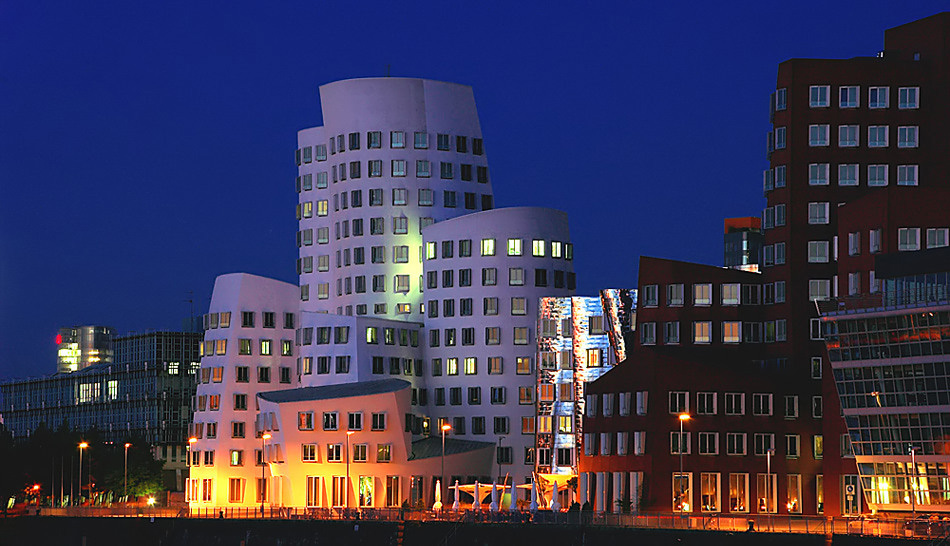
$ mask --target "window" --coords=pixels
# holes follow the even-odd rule
[[[664,344],[678,344],[680,341],[680,324],[677,320],[673,322],[668,322],[664,323]]]
[[[768,416],[772,415],[772,394],[768,393],[753,393],[752,400],[753,398],[753,415],[760,416]]]
[[[826,85],[809,86],[809,106],[813,108],[829,106],[829,100],[830,86]]]
[[[745,393],[725,393],[724,397],[725,401],[725,415],[744,415],[745,411],[744,403],[745,401]]]
[[[431,176],[430,163],[428,160],[416,160],[416,176],[422,178],[426,178]]]
[[[739,343],[741,340],[741,322],[737,321],[722,321],[722,339],[724,343]]]
[[[808,204],[808,224],[829,224],[829,203],[825,202],[812,202]]]
[[[829,146],[829,141],[828,135],[829,131],[829,125],[825,124],[815,124],[809,126],[809,146],[816,147]]]
[[[888,165],[868,165],[868,172],[867,176],[868,180],[868,186],[875,187],[888,186]]]
[[[740,296],[739,292],[740,288],[740,283],[725,283],[721,285],[721,301],[722,305],[739,305],[740,301]]]
[[[809,279],[809,300],[814,301],[821,301],[830,299],[830,280],[826,279]]]
[[[812,396],[812,412],[813,418],[818,419],[823,418],[823,401],[822,396]]]
[[[640,324],[640,340],[642,345],[654,345],[656,342],[656,322],[648,322]]]
[[[898,148],[916,148],[918,145],[918,126],[900,126],[898,129]]]
[[[343,444],[327,444],[327,462],[343,462]]]
[[[829,259],[829,241],[808,241],[808,262],[813,263],[828,263]]]
[[[532,374],[531,357],[517,357],[516,362],[516,374],[522,375]]]
[[[334,431],[338,430],[338,412],[323,412],[323,431]]]
[[[667,286],[667,306],[682,306],[684,302],[684,284],[672,284]]]
[[[811,357],[811,377],[814,379],[822,379],[822,357]]]
[[[693,324],[693,342],[697,344],[706,344],[711,342],[711,322],[707,321],[695,321]]]
[[[915,251],[920,249],[920,228],[898,228],[898,251]]]
[[[528,345],[528,327],[514,327],[513,332],[513,343],[516,345]]]
[[[839,125],[838,146],[841,147],[857,147],[859,144],[859,125]]]
[[[414,149],[428,149],[429,146],[428,141],[428,134],[425,132],[414,132]]]
[[[440,162],[440,178],[443,179],[450,180],[454,178],[453,164],[449,162]]]
[[[840,164],[838,167],[838,186],[858,186],[858,164]]]
[[[717,393],[713,392],[699,392],[697,395],[697,414],[702,415],[715,415],[717,412]]]
[[[532,256],[537,257],[545,257],[545,241],[543,240],[534,239],[532,242]]]
[[[481,256],[495,256],[495,238],[485,238],[481,240]]]
[[[829,164],[825,163],[818,164],[809,164],[809,185],[828,185],[829,181]]]
[[[245,480],[241,478],[229,478],[228,500],[232,503],[242,503],[244,499]],[[233,455],[236,451],[231,451]],[[231,466],[239,466],[233,464]],[[242,453],[238,451],[237,453]]]
[[[777,111],[785,110],[787,105],[787,91],[784,87],[776,90],[774,97],[774,109]]]
[[[392,131],[390,137],[390,144],[391,148],[405,148],[405,133],[402,131]]]
[[[229,455],[230,462],[230,466],[243,466],[243,450],[230,450]]]
[[[701,284],[693,284],[693,304],[697,306],[706,306],[711,305],[712,295],[712,285],[708,283]]]
[[[888,108],[889,104],[889,87],[869,87],[869,94],[868,107],[871,109],[875,109]]]
[[[681,454],[685,454],[687,455],[691,453],[691,449],[690,432],[685,432],[681,433],[677,431],[673,431],[671,434],[671,449],[670,453],[674,455]]]
[[[770,450],[774,450],[774,434],[770,433],[754,433],[754,454],[758,456],[766,456]]]
[[[747,437],[746,433],[726,433],[727,451],[727,455],[746,455],[747,451]]]
[[[794,419],[798,417],[798,395],[786,395],[784,398],[784,417],[787,419]]]
[[[823,458],[823,435],[815,435],[813,438],[813,456],[816,460]]]
[[[948,246],[948,228],[930,228],[926,230],[927,244],[927,248],[931,248],[944,247]]]
[[[671,391],[669,394],[669,414],[680,414],[689,412],[689,407],[688,392],[682,391]],[[605,395],[605,402],[607,401],[608,400],[607,395]],[[612,401],[612,396],[608,399]],[[606,412],[606,405],[608,404],[605,403],[605,410]]]
[[[918,101],[919,91],[919,87],[901,87],[899,90],[899,109],[915,109],[919,107]]]
[[[868,126],[868,147],[873,148],[888,147],[888,126]]]
[[[897,184],[901,186],[918,186],[918,165],[899,165],[897,169],[898,175]]]
[[[776,127],[774,133],[774,148],[777,150],[786,148],[786,127]]]
[[[507,241],[507,256],[522,256],[522,239],[518,238],[509,238]]]
[[[643,307],[654,307],[658,305],[658,285],[647,285],[643,287]]]
[[[839,108],[855,108],[859,107],[859,86],[841,86],[839,89]]]
[[[698,435],[699,447],[698,447],[700,455],[718,455],[719,447],[718,440],[719,442],[719,436],[718,432],[699,432]]]
[[[519,286],[524,285],[524,268],[509,268],[509,286]]]

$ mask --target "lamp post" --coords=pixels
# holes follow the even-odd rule
[[[271,434],[263,432],[262,437],[261,463],[262,471],[261,469],[262,474],[259,493],[261,506],[260,508],[262,519],[264,516],[264,506],[266,487],[266,479],[265,475],[266,463],[266,458],[265,454],[266,446],[266,440],[271,438]]]
[[[442,449],[441,457],[440,490],[440,496],[445,486],[444,468],[445,450],[445,436],[447,431],[451,430],[451,426],[447,423],[443,422],[440,428],[441,433]],[[456,492],[456,496],[459,494]]]
[[[911,480],[910,497],[912,509],[912,517],[916,519],[916,493],[917,481],[916,476],[917,472],[915,455],[918,448],[912,445],[907,447],[912,459],[912,475]]]
[[[679,484],[680,510],[683,514],[686,510],[686,504],[683,499],[683,496],[685,492],[683,485],[683,455],[684,423],[692,417],[687,413],[683,413],[678,416],[680,425],[679,442],[678,448],[679,454]]]
[[[348,512],[349,506],[350,477],[350,436],[354,434],[354,431],[346,431],[346,472],[345,495],[345,508]]]
[[[124,490],[125,502],[128,503],[127,473],[128,475],[128,450],[130,446],[131,448],[131,443],[126,442],[124,445]]]
[[[82,462],[83,450],[88,448],[89,444],[86,442],[82,442],[78,445],[79,451],[79,467],[78,471],[79,493],[79,497],[81,500],[81,478]],[[90,471],[90,477],[91,475],[91,469]],[[90,488],[90,494],[91,492],[91,486]],[[90,479],[91,482],[91,476]]]

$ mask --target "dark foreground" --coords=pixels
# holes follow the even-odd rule
[[[577,525],[488,524],[438,522],[385,522],[265,520],[210,520],[178,518],[112,518],[20,517],[0,520],[0,545],[40,545],[85,546],[115,545],[154,546],[312,546],[332,545],[353,546],[363,545],[384,546],[488,546],[513,544],[517,546],[627,546],[631,545],[722,546],[806,545],[825,546],[827,536],[783,533],[737,533],[713,531],[652,529]],[[920,540],[834,535],[831,543],[838,546],[886,546],[930,543]]]

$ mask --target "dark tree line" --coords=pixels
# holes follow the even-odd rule
[[[58,505],[72,493],[72,503],[87,502],[90,497],[90,482],[94,503],[118,501],[124,495],[125,457],[125,442],[105,442],[97,429],[83,432],[73,430],[65,423],[55,431],[42,424],[27,438],[14,438],[9,430],[0,424],[0,509],[7,507],[9,500],[37,502],[43,505]],[[128,492],[130,499],[157,493],[162,489],[162,462],[154,459],[150,444],[139,438],[128,438]],[[79,467],[79,445],[83,441],[89,445],[83,450],[81,473]]]

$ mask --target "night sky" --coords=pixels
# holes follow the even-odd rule
[[[497,207],[535,204],[569,212],[580,294],[592,294],[602,287],[635,287],[638,257],[643,254],[721,265],[723,217],[760,214],[769,99],[779,62],[789,58],[872,56],[883,47],[883,30],[942,11],[947,2],[874,0],[843,2],[697,2],[695,7],[665,2],[152,2],[0,1],[0,378],[44,375],[55,370],[55,334],[58,327],[82,324],[112,325],[121,333],[178,328],[189,313],[192,293],[198,315],[206,310],[216,275],[243,271],[295,282],[294,152],[297,130],[321,124],[317,87],[334,80],[387,75],[429,78],[473,86],[492,174]]]

